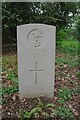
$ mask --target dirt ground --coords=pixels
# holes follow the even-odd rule
[[[18,120],[19,116],[19,109],[24,109],[29,111],[37,105],[38,101],[38,99],[36,98],[31,98],[29,99],[25,98],[21,100],[19,98],[19,93],[17,92],[18,93],[11,94],[4,96],[3,95],[3,100],[5,97],[6,101],[6,104],[3,104],[2,109],[2,120]],[[65,103],[68,106],[73,109],[73,112],[75,116],[75,119],[73,120],[80,120],[80,95],[74,95],[70,100]],[[62,79],[63,80],[59,79],[57,78],[59,77],[56,77],[54,91],[54,98],[52,99],[48,98],[44,96],[45,97],[40,97],[41,102],[45,104],[49,103],[53,103],[57,106],[56,107],[60,105],[55,101],[58,100],[57,93],[58,89],[61,83],[64,87],[66,83],[67,85],[69,84],[66,82]],[[8,46],[4,45],[2,49],[2,54],[3,56],[8,55],[15,55],[17,51],[17,49],[16,45],[11,46],[7,45]],[[52,118],[45,118],[41,113],[41,117],[39,118],[34,119],[37,120],[48,120],[46,119],[51,120],[72,120],[74,119],[62,118],[58,118],[60,117],[54,118],[56,117]],[[2,73],[3,75],[2,84],[4,85],[2,86],[7,85],[13,85],[13,81],[12,83],[11,81],[6,79],[5,74],[6,73]],[[78,83],[77,84],[70,86],[72,85],[68,86],[73,88],[76,86],[80,86],[80,83]],[[56,66],[56,71],[60,71],[60,70],[59,66]],[[48,111],[47,111],[46,110],[47,109],[43,108],[44,110],[42,110],[47,112],[48,113],[50,112]],[[34,120],[32,117],[31,120]]]

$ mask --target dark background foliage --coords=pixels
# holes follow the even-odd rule
[[[80,9],[80,4],[76,2],[60,2],[50,3],[42,2],[44,3],[38,2],[3,2],[2,5],[2,31],[3,43],[16,43],[17,35],[17,25],[32,23],[42,23],[50,25],[53,25],[57,27],[57,38],[61,37],[59,35],[60,31],[63,31],[60,29],[69,29],[66,31],[69,31],[71,28],[71,32],[68,32],[69,33],[73,33],[73,36],[76,36],[78,35],[78,37],[74,37],[78,39],[79,39],[80,27],[79,13]],[[75,27],[74,28],[71,26],[75,25]],[[75,35],[73,31],[75,31],[76,35]],[[61,33],[64,34],[64,33],[65,32]],[[58,40],[59,42],[59,39]]]

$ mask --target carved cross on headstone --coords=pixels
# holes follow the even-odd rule
[[[37,62],[35,62],[35,69],[28,70],[30,71],[34,71],[35,73],[35,84],[37,84],[37,78],[38,80],[37,76],[37,72],[40,71],[44,71],[42,69],[38,69],[37,66]]]

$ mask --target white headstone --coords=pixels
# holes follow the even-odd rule
[[[17,27],[17,34],[18,32],[17,39],[18,57],[18,70],[19,84],[19,88],[20,98],[27,97],[32,97],[47,96],[52,98],[53,97],[54,89],[54,83],[55,65],[55,27],[53,26],[42,24],[24,24],[26,25],[21,25]]]

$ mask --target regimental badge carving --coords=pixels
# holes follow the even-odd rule
[[[30,45],[35,48],[39,47],[43,44],[44,40],[44,35],[42,31],[43,30],[37,29],[35,29],[33,30],[28,33],[27,39]]]

